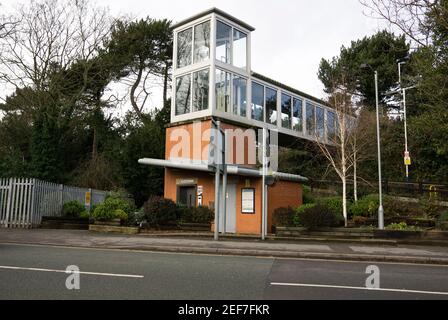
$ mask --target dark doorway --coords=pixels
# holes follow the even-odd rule
[[[178,203],[182,205],[184,205],[188,207],[195,207],[196,205],[196,187],[194,186],[180,186],[178,189]]]

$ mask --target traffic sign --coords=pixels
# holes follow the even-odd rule
[[[406,166],[410,166],[411,164],[411,158],[409,156],[405,156],[404,158],[404,162]]]

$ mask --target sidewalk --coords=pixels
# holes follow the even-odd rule
[[[317,242],[290,242],[250,240],[251,239],[214,241],[210,239],[197,239],[190,237],[162,237],[143,235],[126,236],[122,235],[96,233],[87,231],[69,230],[57,230],[35,229],[30,230],[14,229],[0,229],[0,244],[5,243],[64,246],[90,248],[139,250],[184,253],[256,256],[264,257],[297,258],[361,261],[390,262],[436,264],[443,264],[448,265],[448,247],[404,245],[388,245],[361,243]]]

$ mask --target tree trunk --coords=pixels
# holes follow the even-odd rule
[[[354,189],[354,201],[356,202],[358,201],[357,186],[357,159],[356,150],[354,153],[354,161],[353,165],[354,177],[353,187]]]
[[[164,74],[163,94],[163,104],[162,108],[166,106],[167,100],[168,83],[168,79],[169,73],[168,75],[169,69],[168,62],[165,67]]]
[[[346,178],[345,176],[342,180],[343,188],[343,208],[344,224],[346,228],[348,224],[347,213],[347,193],[346,182]]]

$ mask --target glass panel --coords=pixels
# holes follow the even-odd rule
[[[193,73],[193,111],[198,111],[208,109],[209,97],[209,69],[200,71]]]
[[[229,26],[217,20],[216,48],[216,59],[222,62],[226,63],[230,63],[230,56],[231,42],[232,28]]]
[[[324,109],[320,107],[316,107],[316,133],[319,138],[323,139],[325,136],[325,134]]]
[[[315,108],[313,104],[307,103],[306,106],[306,131],[308,135],[315,135]]]
[[[304,130],[303,129],[302,126],[302,101],[303,100],[294,98],[293,101],[293,116],[292,120],[293,130],[300,131]]]
[[[247,105],[247,98],[246,100],[247,94],[247,80],[243,78],[235,76],[233,79],[233,114],[238,115],[238,114],[243,117],[246,117],[247,113],[246,111]]]
[[[180,115],[185,114],[190,112],[191,82],[191,75],[189,74],[184,76],[176,78],[176,85],[175,108],[175,114]]]
[[[281,115],[282,127],[285,128],[291,129],[291,113],[292,111],[291,106],[292,100],[291,96],[284,94],[282,94],[281,109]]]
[[[266,88],[266,122],[275,125],[277,125],[277,91],[270,88]]]
[[[233,64],[234,66],[239,68],[246,69],[246,63],[247,55],[246,51],[247,43],[247,36],[245,33],[241,32],[238,30],[234,29],[233,36]]]
[[[263,121],[263,116],[264,94],[264,87],[261,85],[254,82],[252,82],[252,102],[251,106],[252,118],[259,121]]]
[[[209,59],[210,45],[210,22],[208,21],[195,26],[194,33],[194,63],[196,63]]]
[[[216,106],[217,110],[224,112],[230,112],[230,73],[217,69],[216,70],[215,88],[216,92]]]
[[[336,131],[335,132],[336,127],[335,124],[336,120],[335,113],[330,111],[327,111],[327,132],[328,140],[333,141],[335,141],[335,137]]]
[[[179,68],[187,66],[191,64],[192,44],[192,28],[190,28],[178,33],[177,38],[177,67]]]

